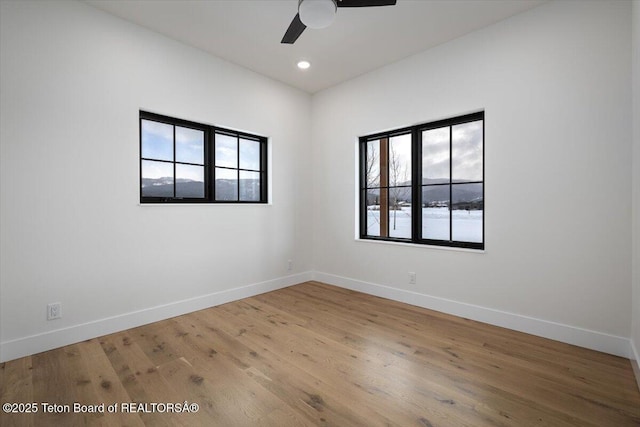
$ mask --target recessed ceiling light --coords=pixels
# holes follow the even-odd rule
[[[306,70],[306,69],[310,68],[311,64],[309,61],[305,60],[302,60],[297,63],[297,67],[302,70]]]

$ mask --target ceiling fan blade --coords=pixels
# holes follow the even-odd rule
[[[389,6],[396,5],[396,0],[336,0],[337,7],[364,7],[385,6]]]
[[[286,44],[293,44],[298,38],[306,28],[306,25],[302,23],[300,19],[299,14],[296,14],[281,41],[281,43]]]

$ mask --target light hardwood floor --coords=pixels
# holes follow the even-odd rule
[[[86,425],[131,426],[297,426],[314,425],[349,426],[640,426],[640,397],[629,360],[315,282],[314,281],[5,363],[0,366],[1,402],[38,402],[39,410],[37,414],[21,415],[0,413],[1,426],[79,426]],[[73,414],[73,403],[119,405],[116,413]],[[198,413],[160,412],[166,407],[152,404],[181,403],[198,403]],[[71,413],[43,413],[43,403],[69,405]],[[128,407],[148,412],[122,413],[122,402],[148,403],[144,406]]]

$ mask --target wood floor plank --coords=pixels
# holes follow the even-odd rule
[[[8,363],[4,363],[0,364],[0,402],[4,404],[9,403],[34,403],[33,395],[32,372],[32,357],[25,357]],[[26,414],[7,412],[3,410],[0,413],[0,426],[33,426],[34,418],[33,416]]]
[[[202,337],[198,337],[193,324],[185,325],[180,317],[172,325],[171,332],[166,335],[166,342],[179,351],[181,356],[177,363],[167,364],[160,366],[161,374],[170,369],[164,376],[174,385],[182,386],[177,391],[192,401],[205,402],[204,409],[211,411],[211,418],[220,417],[219,425],[253,425],[283,404],[281,401],[269,393],[258,384],[248,380],[243,368],[236,365],[223,355],[214,359]],[[240,413],[244,415],[243,419],[233,416]]]
[[[534,372],[519,368],[514,368],[509,364],[502,364],[498,370],[493,369],[489,370],[485,367],[481,366],[482,362],[474,352],[473,348],[467,346],[463,350],[445,346],[443,350],[455,356],[452,360],[458,367],[470,371],[483,370],[485,374],[484,378],[490,378],[489,385],[495,386],[499,384],[503,390],[516,394],[520,394],[524,398],[546,404],[551,409],[555,408],[558,403],[559,396],[563,396],[566,404],[567,400],[571,401],[573,410],[569,415],[581,419],[586,426],[594,415],[612,424],[623,425],[629,414],[625,412],[624,402],[618,402],[617,410],[612,410],[610,399],[605,399],[596,392],[591,399],[587,400],[573,393],[573,388],[570,384],[566,385],[562,382],[550,381],[543,378],[539,375],[540,369]],[[391,319],[383,319],[383,315],[376,315],[375,319],[365,319],[369,322],[363,321],[359,326],[370,329],[374,327],[378,331],[389,330],[392,334],[396,328],[385,326]],[[398,343],[410,347],[406,341],[427,340],[431,338],[426,335],[422,336],[414,331],[407,331],[403,336],[404,342]],[[341,307],[345,299],[333,300],[328,296],[324,295],[323,297],[315,297],[315,304],[324,304],[328,307],[332,303]],[[441,343],[435,342],[429,346],[437,348]],[[401,352],[406,349],[399,347],[396,351]],[[324,303],[317,303],[320,299]],[[426,347],[421,352],[427,351]],[[339,312],[344,313],[344,309]]]
[[[399,372],[391,373],[399,377],[409,377],[413,385],[421,385],[427,381],[426,389],[435,390],[440,384],[448,388],[439,396],[432,397],[435,401],[455,403],[458,409],[462,408],[460,404],[480,396],[490,399],[493,403],[502,409],[492,412],[490,407],[485,405],[484,412],[491,425],[496,425],[500,419],[509,416],[508,409],[513,407],[512,413],[517,414],[519,407],[529,406],[531,402],[511,396],[511,400],[506,393],[500,393],[500,389],[490,390],[484,382],[474,383],[473,378],[460,364],[459,360],[444,352],[435,352],[428,348],[415,346],[412,352],[408,350],[413,346],[408,344],[406,339],[400,340],[391,336],[388,340],[379,341],[382,336],[378,331],[376,335],[377,340],[373,341],[366,337],[373,335],[368,332],[358,335],[350,334],[344,335],[344,327],[332,329],[327,327],[333,320],[331,315],[327,315],[316,313],[317,321],[311,327],[316,331],[322,331],[327,336],[355,350],[363,351],[370,355],[380,357],[386,367],[394,365],[401,369],[408,368],[409,372]],[[545,418],[553,419],[553,425],[566,425],[560,420],[567,417],[555,412],[552,417],[547,413]],[[421,367],[429,367],[422,370],[421,375],[415,375],[414,371]],[[574,418],[567,425],[574,425],[578,420]],[[337,324],[343,324],[343,320],[338,319]],[[269,296],[261,296],[256,299],[267,298]],[[428,393],[421,392],[423,397]],[[264,312],[268,313],[268,309],[264,308]],[[442,344],[436,343],[436,348]],[[477,418],[474,423],[478,422]]]
[[[85,415],[77,415],[71,412],[71,405],[79,399],[82,393],[76,381],[76,374],[80,368],[81,362],[77,350],[77,344],[42,353],[32,356],[33,366],[33,400],[42,405],[40,411],[34,416],[36,425],[49,425],[82,426],[86,425]]]
[[[262,338],[258,338],[249,331],[256,326],[237,319],[229,320],[226,314],[221,310],[217,312],[210,312],[206,314],[210,322],[252,350],[248,354],[252,359],[243,361],[248,373],[254,375],[254,379],[259,382],[266,388],[284,398],[288,404],[300,412],[315,424],[324,425],[349,426],[356,426],[360,424],[359,417],[352,412],[367,412],[361,407],[350,408],[339,399],[340,393],[325,393],[330,387],[326,378],[321,379],[301,367],[287,343],[291,341],[291,337],[282,335],[282,340],[277,334],[273,337],[266,333],[260,334]],[[370,418],[369,422],[373,425],[379,425]],[[277,370],[270,367],[276,366]]]
[[[109,413],[62,413],[12,414],[0,413],[0,426],[43,426],[291,426],[502,426],[597,427],[640,426],[640,398],[629,360],[321,283],[308,282],[287,288],[1,364],[0,369],[0,395],[2,402],[34,402],[60,405],[114,403],[144,410]],[[198,403],[198,412],[150,411],[148,404],[179,403]]]
[[[344,358],[333,366],[336,371],[345,374],[343,378],[359,378],[357,386],[370,392],[369,400],[375,400],[377,394],[383,393],[406,406],[402,408],[404,414],[413,414],[413,418],[403,424],[422,418],[429,419],[424,415],[425,411],[429,413],[429,417],[437,419],[448,424],[463,425],[478,425],[478,414],[472,411],[466,414],[464,410],[472,408],[472,405],[465,406],[465,400],[459,398],[455,400],[438,396],[433,396],[431,390],[439,385],[434,382],[422,388],[417,388],[422,381],[416,377],[407,382],[400,384],[395,384],[387,378],[404,378],[408,375],[401,371],[393,372],[394,367],[390,364],[374,366],[373,368],[365,369],[365,375],[358,369],[361,363],[356,364],[354,371],[349,371],[352,359]],[[333,360],[331,354],[323,354],[317,340],[306,344],[308,347],[314,346],[314,351],[308,351],[325,360]],[[452,416],[450,411],[444,414],[439,414],[439,409],[443,402],[448,405],[454,402],[458,405],[455,414],[456,420],[451,420]],[[497,425],[499,419],[504,417],[506,413],[495,413],[491,425]],[[307,368],[312,359],[308,356],[298,362]],[[405,395],[394,395],[394,390],[406,391],[409,387],[412,393]],[[340,385],[346,392],[353,393],[349,388],[352,384],[348,382]],[[388,371],[383,378],[377,377],[375,373],[380,369]],[[431,405],[422,405],[426,395],[431,397]],[[412,401],[414,395],[420,395],[420,402]],[[463,415],[470,415],[471,419],[465,421]],[[339,358],[343,351],[338,351],[334,353]],[[252,336],[251,331],[247,331],[244,336]],[[299,343],[304,350],[306,343]],[[287,347],[287,343],[283,343],[280,347]],[[371,359],[367,357],[366,362],[371,363]],[[452,394],[451,389],[444,393]],[[248,330],[252,326],[246,324]],[[376,409],[372,409],[372,413],[376,413]],[[331,345],[336,348],[336,342]],[[246,309],[244,313],[250,313]],[[325,373],[325,378],[329,375]],[[297,336],[302,334],[293,334]]]
[[[586,424],[590,422],[594,414],[599,414],[609,424],[624,425],[629,416],[635,412],[637,401],[620,399],[621,394],[616,392],[620,390],[620,382],[615,383],[608,391],[609,395],[605,398],[602,387],[591,389],[591,393],[587,393],[589,387],[583,387],[580,395],[574,392],[577,383],[568,381],[566,377],[561,380],[557,377],[552,380],[544,378],[548,369],[548,364],[544,364],[544,369],[540,369],[541,363],[530,369],[523,369],[522,363],[515,368],[512,363],[503,363],[498,371],[487,371],[482,377],[485,381],[490,378],[489,384],[496,385],[497,380],[502,389],[506,390],[506,385],[512,383],[515,377],[519,380],[510,387],[515,393],[520,388],[519,384],[523,382],[529,385],[527,393],[531,395],[537,393],[537,402],[543,403],[552,408],[557,406],[559,401],[572,408],[571,415],[580,419]],[[464,354],[459,349],[454,353],[457,363],[479,360],[477,350],[480,347],[464,345]],[[536,342],[544,342],[550,347],[555,346],[553,342],[524,334],[516,334],[505,329],[492,327],[497,333],[513,335],[519,339],[526,339]],[[314,292],[305,288],[305,292],[309,292],[317,300],[331,301],[331,297],[315,295]],[[483,363],[488,366],[501,359],[494,354],[489,358],[482,356],[487,360],[491,360],[491,364]],[[380,318],[376,315],[377,329],[384,328],[382,324],[388,321],[380,322]],[[465,363],[464,368],[486,369],[479,365],[469,365]],[[629,381],[626,390],[634,390],[633,381]],[[339,300],[333,302],[340,305],[345,299],[343,295]],[[477,327],[487,329],[486,325],[474,322]],[[620,359],[606,355],[614,363]],[[599,353],[592,359],[600,359],[603,355]],[[597,353],[580,348],[580,352]],[[554,356],[561,357],[562,353],[555,352]],[[429,340],[429,336],[423,336],[423,340]],[[407,335],[411,335],[412,331],[407,331]],[[431,344],[437,348],[437,343]],[[627,367],[627,381],[629,376]],[[596,376],[592,372],[591,377]],[[573,347],[562,344],[562,346]]]
[[[144,404],[153,404],[182,402],[185,400],[183,396],[177,393],[174,387],[162,377],[156,364],[152,362],[138,345],[131,338],[127,332],[121,332],[101,339],[102,347],[114,366],[118,375],[132,402],[142,404],[144,410],[138,413],[145,425],[174,426],[187,426],[191,425],[192,414],[180,414],[147,410]]]
[[[267,362],[263,356],[257,353],[258,347],[245,345],[221,329],[219,323],[209,317],[209,310],[189,315],[188,319],[179,319],[189,327],[195,329],[195,333],[187,345],[192,347],[200,355],[193,359],[195,363],[204,365],[206,369],[216,372],[235,369],[242,372],[273,395],[281,405],[259,420],[257,424],[264,424],[265,420],[274,419],[280,419],[284,422],[292,422],[296,425],[302,426],[316,424],[306,420],[289,407],[287,403],[293,395],[295,382],[290,381],[294,367],[279,366],[279,370],[274,369],[272,365]],[[213,362],[207,363],[206,358]],[[283,367],[288,369],[282,371]]]
[[[111,413],[107,410],[109,405],[119,404],[132,401],[109,359],[98,340],[92,339],[77,346],[85,366],[85,375],[79,375],[76,382],[79,388],[87,387],[92,389],[91,398],[85,398],[84,403],[88,405],[97,405],[104,404],[107,408],[98,420],[97,425],[145,426],[140,417],[137,413],[124,413],[120,410]]]

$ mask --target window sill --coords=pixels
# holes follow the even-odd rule
[[[381,244],[399,246],[409,247],[421,249],[431,249],[448,251],[463,252],[479,254],[484,254],[486,250],[462,248],[456,247],[443,246],[431,245],[426,245],[411,243],[397,242],[380,240],[364,239],[356,238],[355,241],[357,242],[375,244]]]

